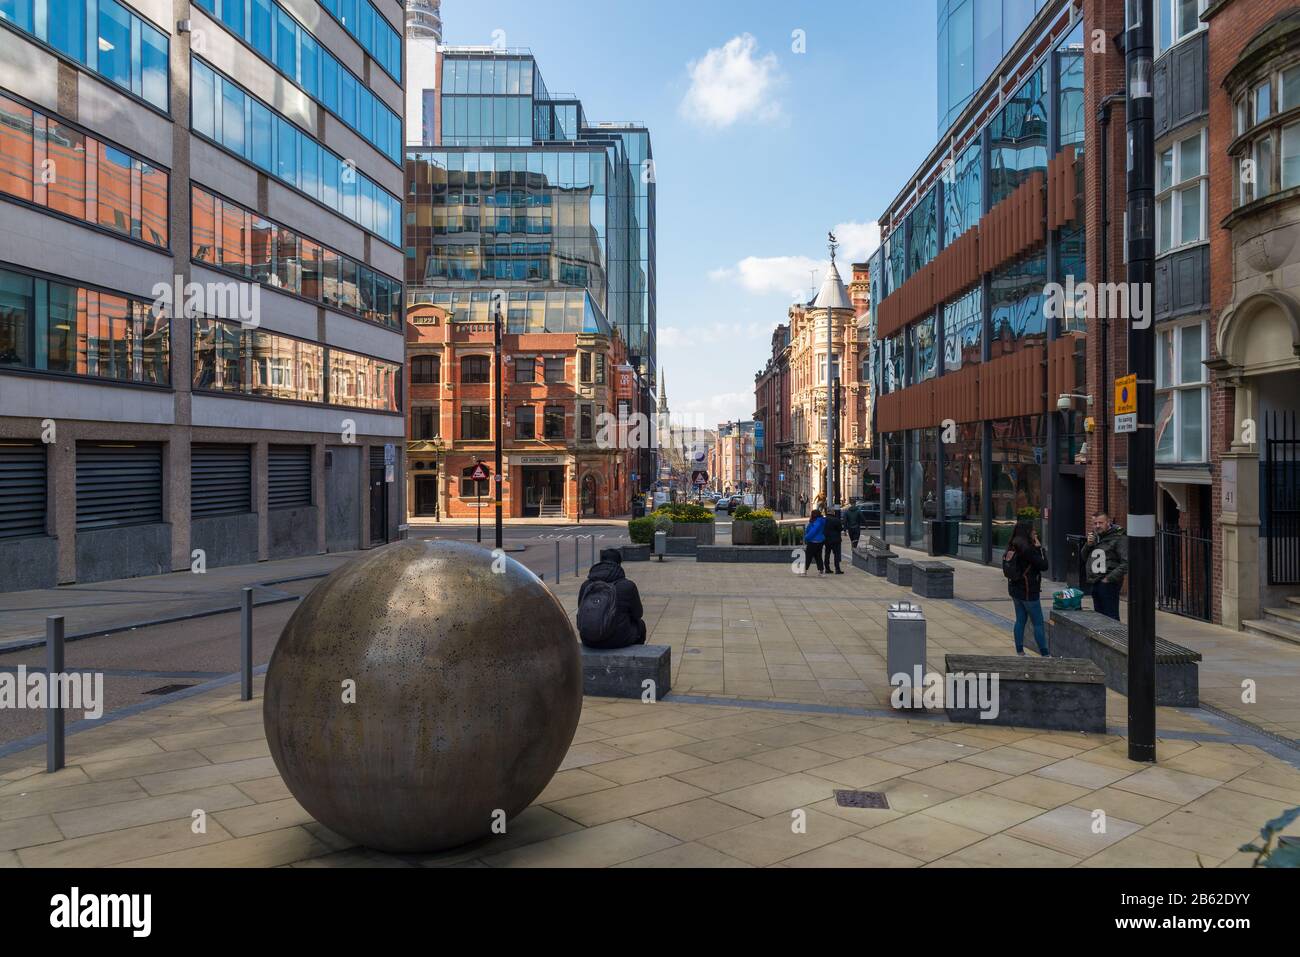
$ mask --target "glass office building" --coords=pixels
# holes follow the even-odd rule
[[[586,291],[595,309],[624,337],[634,362],[651,379],[655,372],[655,274],[653,157],[648,129],[636,124],[589,123],[578,98],[550,94],[531,53],[487,48],[444,48],[441,54],[437,148],[407,150],[407,272],[409,301],[428,301],[432,291],[461,290],[489,295],[493,289],[523,290],[543,288]]]
[[[937,0],[937,60],[938,68],[937,99],[938,135],[943,136],[968,103],[975,92],[989,77],[1047,0]]]

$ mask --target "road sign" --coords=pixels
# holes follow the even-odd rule
[[[1115,413],[1117,417],[1122,416],[1133,415],[1137,414],[1137,376],[1133,374],[1117,379],[1115,383]]]
[[[486,464],[479,462],[475,467],[470,476],[473,481],[478,482],[485,481],[489,479],[491,473]]]
[[[697,470],[692,472],[692,484],[698,487],[702,487],[708,484],[709,476],[707,471]]]
[[[1115,434],[1136,434],[1138,431],[1137,413],[1129,413],[1115,416]]]

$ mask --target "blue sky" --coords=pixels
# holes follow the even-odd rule
[[[813,268],[825,272],[827,230],[840,226],[842,274],[877,241],[874,222],[936,140],[935,0],[602,0],[443,0],[444,43],[530,47],[551,92],[577,93],[590,120],[642,120],[652,131],[658,189],[658,309],[659,359],[673,412],[702,427],[753,414],[753,376],[770,354],[770,335],[798,294],[807,299]]]

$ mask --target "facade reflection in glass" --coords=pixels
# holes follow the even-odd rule
[[[430,289],[542,288],[586,290],[595,312],[623,335],[633,361],[653,377],[656,365],[655,192],[653,158],[649,130],[637,124],[589,122],[578,99],[550,94],[531,54],[504,50],[443,48],[437,149],[408,151],[407,279],[411,301],[426,301]]]
[[[1045,5],[1046,0],[937,0],[938,135],[942,136],[965,108],[975,91],[990,77],[1002,58],[1011,48],[1037,12]]]

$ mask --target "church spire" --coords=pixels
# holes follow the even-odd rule
[[[659,388],[658,411],[662,414],[668,414],[668,406],[666,396],[666,374],[661,371],[659,377]]]

